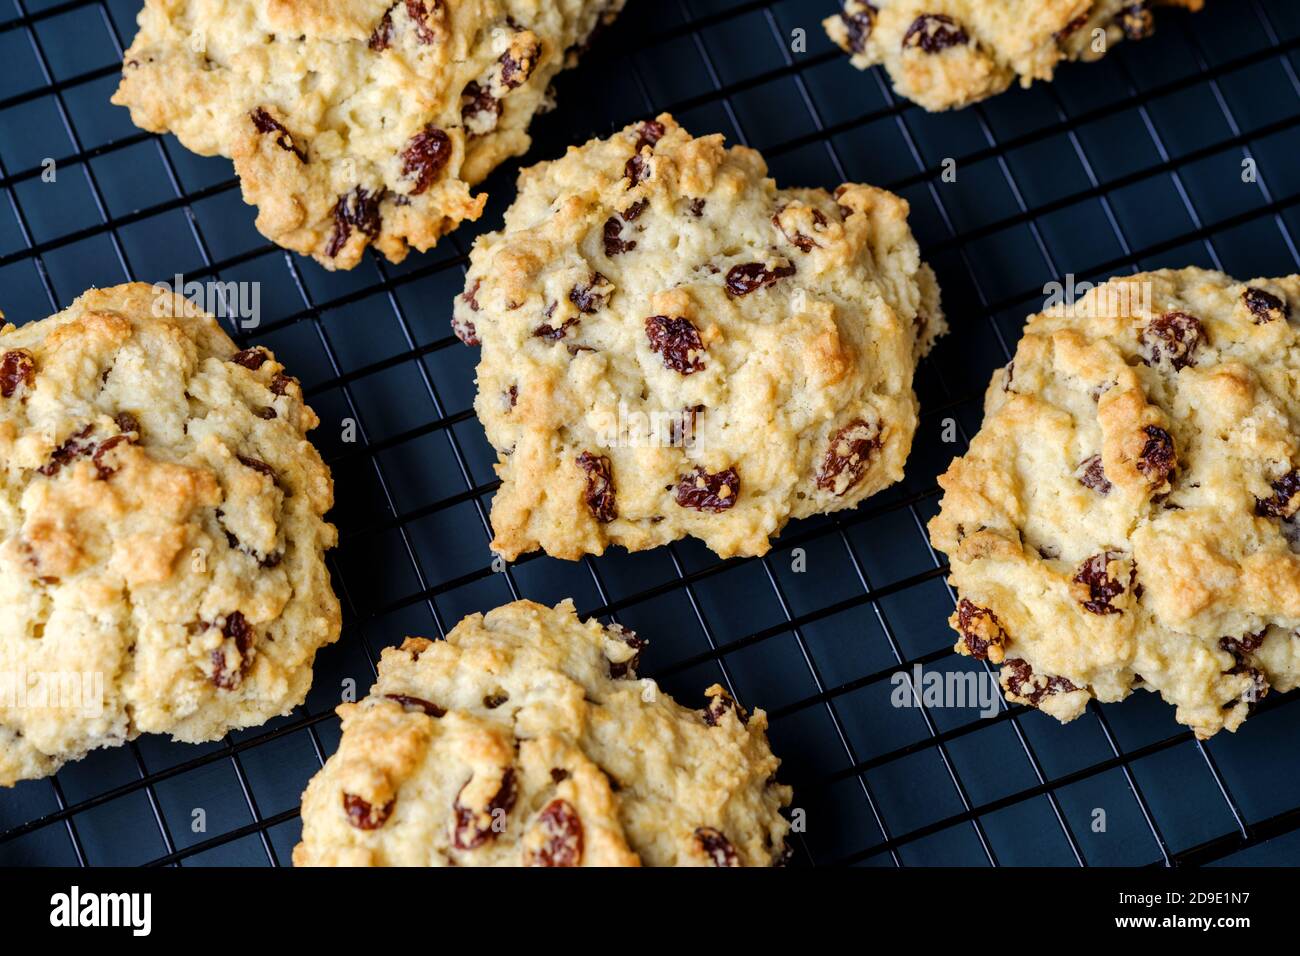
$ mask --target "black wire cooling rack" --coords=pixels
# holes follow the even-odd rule
[[[905,482],[849,513],[792,524],[765,559],[720,561],[695,543],[568,563],[532,556],[496,572],[487,545],[493,456],[472,413],[474,351],[455,342],[447,324],[473,236],[500,223],[519,163],[495,173],[484,219],[396,268],[369,257],[353,272],[330,274],[260,238],[226,160],[195,158],[170,138],[142,134],[109,102],[139,0],[0,0],[0,305],[19,323],[50,315],[92,285],[185,279],[260,282],[262,324],[237,339],[269,346],[301,380],[323,423],[314,438],[336,474],[341,545],[330,560],[346,616],[342,641],[320,655],[309,702],[291,716],[198,748],[147,737],[0,794],[0,864],[286,865],[299,833],[298,794],[338,741],[333,708],[349,685],[365,694],[379,650],[409,634],[444,634],[462,615],[524,596],[548,603],[572,595],[583,614],[611,616],[651,637],[646,670],[681,701],[698,705],[703,687],[720,679],[744,705],[769,709],[772,740],[806,829],[794,838],[794,864],[1102,864],[1293,863],[1300,859],[1300,695],[1270,695],[1242,731],[1199,744],[1151,694],[1099,707],[1067,726],[999,700],[992,718],[968,707],[894,707],[897,674],[981,672],[983,666],[952,654],[945,570],[923,533],[939,499],[935,478],[979,426],[981,394],[992,370],[1007,361],[1025,315],[1041,308],[1045,283],[1198,263],[1245,278],[1296,272],[1300,208],[1300,8],[1286,0],[1212,0],[1202,15],[1162,12],[1154,39],[1122,45],[1096,65],[1063,67],[1056,81],[935,117],[895,98],[879,72],[857,73],[819,28],[834,0],[630,0],[625,16],[558,85],[559,108],[536,122],[529,162],[667,109],[695,133],[718,131],[763,150],[782,186],[867,181],[904,194],[925,255],[937,268],[953,330],[919,372],[923,418]]]

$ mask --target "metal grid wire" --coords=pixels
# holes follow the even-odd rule
[[[953,330],[918,373],[923,416],[906,481],[850,513],[792,524],[765,559],[720,561],[693,542],[568,564],[533,555],[495,573],[487,546],[493,456],[472,413],[474,351],[453,340],[447,322],[473,236],[499,222],[518,162],[492,176],[484,220],[397,267],[369,258],[351,273],[332,274],[269,245],[253,229],[227,162],[195,158],[171,139],[143,134],[108,103],[139,0],[7,0],[0,22],[0,291],[11,320],[30,321],[62,308],[89,285],[185,278],[261,282],[263,323],[237,340],[268,345],[299,378],[324,423],[314,438],[335,473],[341,543],[330,565],[346,613],[343,639],[319,656],[312,696],[293,715],[200,748],[146,737],[0,795],[0,863],[284,865],[299,834],[298,794],[338,741],[333,709],[347,680],[365,692],[380,650],[408,633],[443,634],[464,614],[523,596],[550,603],[572,595],[583,614],[615,618],[652,638],[646,669],[683,703],[720,679],[744,705],[769,709],[772,741],[807,819],[794,864],[1161,864],[1293,862],[1300,857],[1300,711],[1293,696],[1271,695],[1241,732],[1199,744],[1151,694],[1091,710],[1069,726],[1003,702],[991,719],[968,709],[890,705],[896,672],[984,669],[951,653],[945,569],[923,532],[939,501],[935,477],[979,426],[981,393],[992,369],[1008,361],[1024,316],[1041,306],[1043,282],[1197,263],[1245,277],[1296,272],[1300,205],[1299,12],[1284,0],[1215,0],[1203,15],[1161,14],[1155,39],[1122,46],[1097,65],[1064,67],[1056,81],[937,118],[895,98],[879,72],[857,73],[818,26],[833,0],[631,0],[623,18],[558,86],[560,109],[538,120],[529,162],[666,109],[696,133],[715,131],[762,149],[783,186],[869,181],[907,196],[924,255],[938,270]],[[341,441],[343,420],[357,422],[358,441]],[[956,421],[961,443],[942,442],[948,420]],[[956,159],[957,182],[940,177],[947,158]],[[1241,181],[1245,160],[1259,169],[1254,183]],[[794,30],[805,30],[807,48],[792,52]]]

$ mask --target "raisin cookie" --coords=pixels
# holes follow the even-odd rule
[[[1006,90],[1015,79],[1026,88],[1035,80],[1050,80],[1058,63],[1065,60],[1097,60],[1117,41],[1149,37],[1155,27],[1151,6],[1163,4],[1201,10],[1203,0],[992,0],[846,0],[842,12],[822,22],[832,40],[852,56],[852,64],[860,70],[883,63],[897,92],[932,111],[961,107]]]
[[[233,159],[246,202],[258,207],[257,229],[280,246],[314,256],[325,268],[352,268],[371,243],[391,261],[401,262],[411,246],[423,252],[462,221],[479,217],[486,199],[469,191],[501,162],[528,149],[530,118],[550,105],[548,86],[557,72],[573,63],[594,29],[616,17],[623,0],[209,0],[146,0],[113,103],[129,107],[134,124],[153,132],[173,132],[186,147],[202,155],[219,154]]]
[[[1082,713],[1090,697],[1117,702],[1137,687],[1159,692],[1199,737],[1237,728],[1263,693],[1293,689],[1300,677],[1300,379],[1300,341],[1291,311],[1300,301],[1300,276],[1239,282],[1220,273],[1188,268],[1110,280],[1071,306],[1059,306],[1030,318],[1012,363],[995,375],[986,396],[984,424],[965,454],[939,480],[946,494],[929,530],[935,547],[947,553],[960,601],[950,622],[960,636],[955,650],[1001,665],[1001,680],[1009,700],[1038,707],[1065,722]]]
[[[494,549],[508,559],[540,547],[553,556],[573,559],[615,544],[637,551],[693,534],[722,556],[762,554],[787,520],[847,508],[900,479],[918,418],[912,382],[916,361],[945,328],[937,285],[908,228],[906,201],[868,185],[842,185],[835,191],[776,188],[759,153],[744,147],[725,148],[721,135],[694,138],[665,115],[526,170],[502,230],[476,240],[464,292],[455,302],[453,328],[464,342],[482,345],[476,411],[500,457],[501,486],[493,505]]]
[[[443,642],[414,638],[382,652],[378,680],[364,701],[339,706],[343,732],[338,750],[309,784],[302,801],[303,836],[293,855],[295,865],[460,866],[765,866],[782,861],[788,824],[778,811],[790,801],[790,790],[773,779],[779,763],[768,747],[764,712],[748,715],[716,684],[705,692],[710,702],[704,710],[687,710],[635,672],[645,640],[620,626],[578,621],[571,600],[551,609],[525,600],[463,619]]]
[[[321,517],[332,504],[332,479],[304,433],[318,423],[296,383],[266,349],[238,350],[214,319],[168,291],[140,283],[87,292],[63,313],[25,326],[0,328],[0,606],[0,786],[47,775],[96,748],[121,744],[143,733],[167,733],[184,742],[206,741],[285,713],[304,700],[316,650],[338,638],[341,617],[322,556],[337,534]]]

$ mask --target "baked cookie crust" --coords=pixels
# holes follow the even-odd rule
[[[1036,80],[1050,81],[1059,62],[1074,60],[1095,61],[1119,41],[1148,38],[1154,30],[1153,8],[1162,5],[1201,10],[1205,0],[933,0],[845,0],[842,12],[822,21],[830,38],[850,55],[853,65],[862,70],[881,63],[886,69],[896,92],[933,112],[963,107],[1006,90],[1014,81],[1027,88]]]
[[[265,348],[240,352],[212,318],[172,293],[139,283],[86,292],[68,309],[41,322],[0,329],[0,606],[0,786],[48,775],[95,748],[119,745],[143,733],[165,733],[185,742],[208,741],[288,712],[306,697],[315,652],[338,637],[341,615],[322,556],[337,534],[321,517],[333,504],[330,474],[304,434],[318,423],[295,381]]]
[[[411,247],[424,252],[464,220],[478,219],[486,199],[469,191],[503,160],[526,152],[531,117],[550,106],[548,87],[556,73],[573,63],[597,27],[613,21],[625,0],[161,0],[146,0],[113,103],[129,107],[134,124],[151,132],[172,132],[193,152],[233,159],[246,203],[258,206],[257,229],[281,247],[311,255],[327,269],[354,267],[369,244],[395,263],[403,260]]]
[[[1006,697],[1067,721],[1081,714],[1090,698],[1118,702],[1137,687],[1160,693],[1200,738],[1238,727],[1264,693],[1293,689],[1300,678],[1300,469],[1300,344],[1292,311],[1300,302],[1300,276],[1239,282],[1220,273],[1189,268],[1110,280],[1074,304],[1030,317],[1012,363],[994,375],[986,396],[984,426],[939,481],[945,497],[929,528],[933,544],[948,555],[960,603],[950,622],[960,636],[955,650],[999,664]]]
[[[411,637],[382,653],[377,682],[366,700],[339,706],[343,730],[338,750],[309,784],[302,801],[303,838],[292,854],[295,866],[765,866],[782,861],[788,824],[778,811],[790,801],[790,789],[774,781],[779,762],[768,749],[764,711],[745,714],[718,685],[708,688],[706,709],[687,710],[635,672],[645,641],[624,628],[579,621],[569,600],[551,609],[525,600],[463,619],[443,642]]]
[[[907,222],[908,204],[890,192],[850,183],[836,189],[777,189],[757,151],[725,145],[720,135],[694,138],[666,114],[521,172],[518,198],[506,213],[504,229],[475,241],[464,294],[455,301],[453,327],[465,343],[482,345],[476,411],[499,455],[500,488],[492,505],[493,549],[510,560],[535,548],[571,560],[615,544],[636,551],[694,535],[722,556],[762,554],[788,520],[851,507],[901,478],[918,418],[912,380],[916,362],[946,328],[933,272],[922,261]]]

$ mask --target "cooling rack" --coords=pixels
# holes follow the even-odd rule
[[[0,794],[0,864],[286,865],[299,833],[298,796],[339,738],[333,708],[349,686],[365,694],[380,650],[408,634],[443,635],[461,616],[523,596],[550,604],[571,595],[583,614],[615,619],[651,638],[643,669],[683,702],[697,706],[704,686],[720,680],[745,705],[769,710],[772,740],[806,827],[793,838],[793,865],[1157,865],[1293,863],[1300,859],[1300,695],[1270,695],[1241,732],[1198,743],[1151,694],[1100,706],[1066,727],[1023,707],[895,706],[900,675],[988,673],[981,664],[953,654],[945,620],[954,599],[923,528],[939,502],[936,477],[979,426],[981,395],[992,369],[1007,362],[1025,316],[1041,307],[1046,283],[1197,264],[1248,278],[1300,271],[1295,235],[1300,228],[1300,9],[1285,0],[1215,0],[1198,16],[1161,11],[1154,39],[1122,45],[1096,65],[1063,67],[1056,81],[934,117],[894,97],[879,71],[855,72],[818,26],[833,0],[630,0],[626,14],[557,85],[559,109],[536,120],[529,162],[667,109],[694,133],[718,131],[762,150],[782,186],[866,181],[904,194],[925,256],[937,268],[953,330],[918,372],[923,415],[906,480],[853,512],[792,524],[764,559],[721,561],[694,543],[569,563],[533,556],[498,570],[487,547],[493,455],[472,412],[475,350],[453,339],[448,322],[473,236],[500,223],[520,162],[503,167],[484,185],[492,197],[483,219],[397,268],[369,257],[352,272],[332,274],[263,240],[226,160],[195,158],[172,139],[141,133],[109,102],[139,0],[0,0],[0,304],[13,322],[33,321],[64,307],[86,287],[137,279],[259,283],[261,324],[232,331],[242,345],[265,344],[300,378],[323,423],[313,437],[335,473],[341,543],[329,560],[346,619],[342,640],[320,655],[310,699],[290,716],[201,747],[146,737]]]

